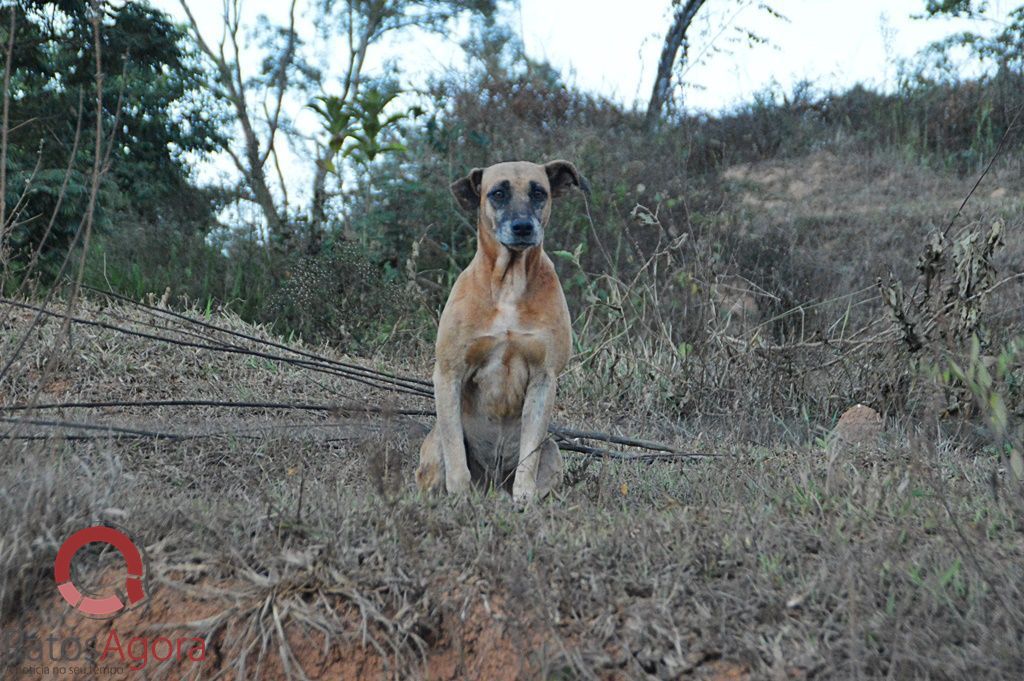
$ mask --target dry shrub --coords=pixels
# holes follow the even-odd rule
[[[280,289],[270,297],[268,314],[263,313],[282,332],[289,332],[315,344],[330,342],[346,349],[371,352],[388,338],[395,325],[410,309],[402,284],[375,265],[359,247],[351,243],[339,242],[325,252],[314,256],[298,256],[293,262]]]
[[[672,241],[652,211],[638,207],[633,216],[640,222],[663,232],[663,241],[633,278],[585,274],[575,254],[561,254],[576,271],[564,280],[567,287],[580,286],[584,303],[575,323],[578,353],[571,366],[563,393],[593,407],[606,421],[656,424],[667,431],[684,418],[689,429],[713,425],[762,442],[781,437],[796,444],[815,440],[827,432],[835,418],[853,403],[869,404],[891,420],[930,418],[936,413],[935,394],[943,395],[937,414],[966,416],[983,427],[986,410],[962,409],[978,399],[963,383],[937,386],[933,366],[966,356],[971,336],[982,336],[981,354],[998,355],[997,348],[1022,332],[1019,320],[992,313],[1004,310],[1006,304],[992,306],[992,297],[1019,286],[1019,275],[997,278],[995,266],[1002,244],[999,219],[987,230],[979,223],[968,226],[951,246],[938,236],[929,243],[919,265],[922,279],[908,295],[897,282],[844,296],[801,303],[784,297],[786,292],[768,281],[769,291],[735,275],[722,274],[715,254],[683,237]],[[1003,360],[1006,409],[1011,413],[1023,408],[1019,357]],[[759,316],[737,325],[737,304],[743,314]]]
[[[125,482],[121,461],[117,457],[53,456],[51,447],[36,445],[19,451],[11,446],[0,459],[4,473],[0,480],[0,513],[7,519],[0,529],[0,621],[5,621],[13,614],[23,611],[34,602],[40,591],[51,588],[53,561],[60,544],[74,531],[93,524],[119,522],[123,517],[116,500],[118,487]]]

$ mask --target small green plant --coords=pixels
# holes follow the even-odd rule
[[[975,336],[971,339],[969,353],[965,362],[948,358],[948,368],[941,376],[942,383],[948,386],[955,382],[965,387],[973,397],[984,416],[1000,449],[1009,458],[1011,469],[1018,480],[1024,480],[1024,426],[1012,423],[1007,405],[1016,397],[1012,393],[1019,392],[1021,381],[1019,358],[1024,347],[1024,339],[1018,338],[1009,342],[994,355],[982,356],[979,338]]]

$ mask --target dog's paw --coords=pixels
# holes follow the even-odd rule
[[[514,505],[519,508],[524,508],[534,502],[537,497],[535,488],[514,488],[512,497]]]
[[[453,474],[446,474],[445,483],[445,488],[448,493],[454,495],[465,495],[469,493],[472,487],[471,478],[467,470],[464,474],[455,473]]]

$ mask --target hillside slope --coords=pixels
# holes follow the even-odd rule
[[[424,417],[403,416],[401,410],[430,410],[429,400],[384,391],[310,368],[222,349],[231,345],[296,358],[296,354],[126,306],[89,301],[77,311],[81,319],[222,348],[218,350],[177,345],[77,323],[67,344],[60,340],[60,318],[42,319],[2,386],[5,438],[53,435],[52,439],[4,439],[0,484],[3,628],[38,638],[79,636],[95,664],[111,635],[197,637],[205,641],[207,659],[117,660],[110,678],[129,678],[143,661],[150,678],[470,678],[834,678],[845,677],[1016,678],[1024,671],[1019,639],[1024,550],[1019,496],[993,494],[987,461],[942,445],[936,451],[893,432],[880,451],[849,448],[831,459],[816,449],[726,446],[725,458],[684,462],[631,463],[571,458],[566,488],[557,496],[521,514],[501,494],[462,500],[417,498],[410,480]],[[147,604],[110,622],[84,619],[63,606],[52,582],[52,560],[61,539],[84,525],[114,522],[145,548],[149,593]],[[12,424],[10,405],[25,404],[36,403],[184,399],[258,403],[349,404],[346,412],[202,406],[61,407],[31,412],[35,423]],[[76,559],[76,584],[119,584],[123,570],[116,556],[87,550]],[[28,329],[34,314],[5,307],[0,346],[5,358]],[[45,426],[42,420],[116,425],[135,431],[113,439],[103,430]],[[31,678],[39,660],[7,655],[13,678]],[[209,321],[262,340],[266,335],[227,315]],[[180,439],[144,437],[138,431],[192,434]],[[386,414],[355,414],[353,407],[380,405]],[[55,346],[59,360],[48,372],[45,356]],[[318,348],[333,362],[348,360]]]

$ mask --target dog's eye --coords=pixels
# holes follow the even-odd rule
[[[546,199],[548,195],[544,191],[539,189],[534,189],[530,195],[532,200],[537,201],[542,201]]]
[[[506,191],[503,189],[496,189],[490,193],[490,197],[494,200],[499,201],[503,200],[506,196]]]

